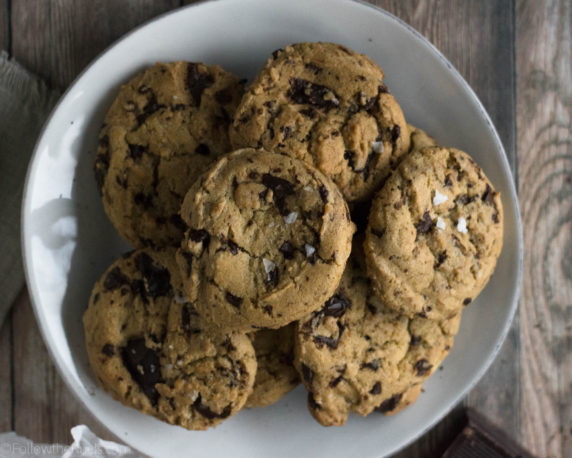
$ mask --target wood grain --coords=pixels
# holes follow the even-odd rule
[[[521,303],[521,332],[522,404],[527,407],[522,414],[521,436],[528,447],[539,456],[572,456],[572,86],[571,67],[572,6],[570,1],[544,0],[533,2],[517,1],[516,55],[517,71],[517,116],[521,212],[524,224],[525,252],[523,287]]]
[[[5,320],[4,324],[0,328],[0,417],[0,432],[12,430],[12,350],[11,340],[12,340],[10,312]]]
[[[53,87],[66,88],[84,67],[109,45],[134,27],[159,14],[179,6],[179,0],[132,0],[126,1],[104,0],[51,1],[39,0],[12,0],[12,43],[13,55],[30,70],[44,77]]]
[[[10,17],[9,0],[0,0],[0,50],[4,50],[10,53]]]

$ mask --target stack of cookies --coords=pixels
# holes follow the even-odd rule
[[[95,172],[105,211],[118,232],[135,247],[110,266],[94,287],[84,319],[87,349],[93,370],[101,386],[121,402],[169,423],[198,431],[215,425],[242,409],[271,405],[302,382],[308,391],[308,410],[321,425],[343,425],[351,411],[365,416],[375,411],[394,414],[416,400],[426,379],[437,369],[452,347],[464,307],[473,301],[491,277],[502,246],[503,218],[500,197],[482,171],[465,152],[437,145],[425,132],[407,124],[399,105],[383,82],[384,72],[370,59],[335,43],[299,43],[274,52],[248,89],[241,80],[217,66],[183,62],[153,65],[122,86],[106,117],[100,133]]]

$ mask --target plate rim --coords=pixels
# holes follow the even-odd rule
[[[511,295],[511,302],[507,319],[497,339],[493,350],[488,356],[477,372],[475,376],[445,408],[422,428],[413,433],[404,441],[389,451],[388,455],[394,454],[416,441],[431,429],[457,406],[481,380],[497,356],[509,332],[519,305],[522,286],[524,250],[522,221],[515,177],[508,160],[506,150],[490,117],[482,102],[469,84],[456,68],[430,40],[403,20],[382,8],[365,0],[334,0],[340,3],[352,3],[372,9],[376,14],[380,14],[400,25],[431,53],[445,64],[455,79],[476,105],[489,130],[496,145],[500,152],[500,159],[503,165],[503,172],[509,179],[509,201],[514,211],[517,236],[516,242],[518,261],[516,268],[515,287]],[[89,71],[108,53],[134,34],[154,23],[187,10],[202,7],[211,3],[236,3],[240,0],[202,0],[195,3],[183,6],[164,12],[141,23],[118,38],[105,48],[78,74],[64,91],[46,119],[37,138],[28,165],[23,187],[20,221],[20,241],[25,279],[30,301],[40,333],[53,363],[68,389],[89,415],[93,419],[121,443],[126,444],[139,453],[144,453],[129,441],[123,439],[94,414],[82,397],[84,387],[74,381],[72,375],[63,361],[56,353],[56,345],[48,334],[45,320],[38,305],[40,295],[32,279],[30,262],[31,256],[29,244],[26,243],[27,223],[29,216],[27,209],[30,198],[30,180],[36,169],[40,155],[40,146],[56,114],[80,80]],[[264,0],[269,3],[281,0]]]

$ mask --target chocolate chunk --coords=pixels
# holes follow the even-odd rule
[[[195,148],[194,152],[197,154],[201,155],[206,156],[210,155],[210,150],[207,144],[201,143]]]
[[[129,285],[129,278],[122,273],[119,267],[114,267],[105,278],[103,286],[104,286],[105,290],[110,291],[120,288],[123,285]]]
[[[484,192],[481,198],[483,202],[487,203],[487,204],[491,205],[493,204],[495,192],[492,189],[488,183]]]
[[[206,405],[202,403],[202,398],[200,392],[198,396],[193,404],[193,408],[198,412],[204,417],[208,419],[213,419],[217,418],[224,419],[230,416],[231,410],[232,405],[230,404],[226,406],[220,414],[213,411]]]
[[[372,234],[379,238],[382,238],[386,232],[386,230],[385,228],[379,230],[372,227],[371,230]]]
[[[339,106],[339,100],[334,91],[324,86],[299,78],[290,78],[290,88],[286,95],[295,103],[300,104],[305,104],[320,108],[327,111],[338,106]]]
[[[423,215],[422,219],[418,222],[416,227],[417,231],[417,237],[421,234],[425,234],[431,231],[433,227],[433,222],[428,211],[426,211]]]
[[[235,346],[232,343],[230,337],[227,336],[223,342],[221,344],[226,351],[230,353],[231,352],[233,352],[237,350]]]
[[[262,184],[273,191],[273,196],[274,202],[279,211],[282,216],[287,216],[290,212],[286,207],[286,203],[285,201],[287,196],[294,194],[295,188],[293,184],[286,180],[267,173],[262,175]]]
[[[277,266],[276,265],[273,269],[267,272],[267,277],[265,281],[266,283],[275,287],[278,285],[279,281],[279,271]]]
[[[330,388],[334,388],[343,380],[343,376],[341,375],[331,380],[328,385]]]
[[[389,93],[388,87],[383,84],[380,84],[378,87],[378,93],[380,94],[385,93]]]
[[[311,385],[313,381],[314,373],[311,368],[306,365],[307,364],[302,363],[301,366],[301,370],[303,379],[307,384]]]
[[[152,89],[149,87],[145,85],[141,85],[138,89],[137,92],[140,94],[144,94],[152,92]]]
[[[472,298],[468,297],[463,300],[463,305],[466,306],[470,304],[472,300]]]
[[[154,298],[166,295],[173,289],[170,282],[170,274],[168,270],[154,261],[150,256],[145,253],[139,253],[135,259],[135,264],[142,274],[144,278],[146,292],[150,297]]]
[[[295,249],[291,243],[287,241],[286,241],[280,246],[279,250],[283,255],[285,259],[293,259],[294,257]]]
[[[143,108],[143,110],[136,118],[139,125],[143,124],[147,118],[159,110],[166,107],[164,105],[157,103],[156,95],[153,93],[149,98],[146,104]]]
[[[327,189],[324,185],[321,185],[318,190],[321,198],[324,203],[328,202],[327,201],[328,195],[329,193]]]
[[[239,250],[239,246],[233,241],[229,239],[227,242],[228,247],[232,255],[237,255]]]
[[[310,392],[308,394],[308,403],[309,407],[313,410],[317,410],[321,409],[321,405],[317,404],[313,396],[313,394],[314,393]]]
[[[208,245],[210,241],[210,235],[206,230],[202,229],[198,230],[194,229],[190,229],[189,232],[189,236],[190,240],[196,243],[200,242],[204,245]]]
[[[283,129],[283,136],[282,141],[284,141],[291,136],[292,128],[288,126],[285,126]]]
[[[128,150],[129,148],[128,157],[129,157],[135,160],[140,158],[147,150],[147,148],[146,147],[141,145],[133,144],[128,143]]]
[[[353,151],[349,150],[345,150],[343,158],[347,160],[348,164],[353,171],[356,172],[355,167],[355,154]]]
[[[499,223],[499,218],[498,209],[496,212],[492,214],[491,218],[494,223]],[[496,205],[495,203],[495,207],[496,209]]]
[[[239,308],[243,301],[243,298],[234,295],[227,291],[225,295],[225,299],[233,306]]]
[[[226,88],[218,91],[214,94],[215,99],[219,104],[224,105],[231,103],[233,98],[232,95],[232,89],[230,88]]]
[[[366,306],[368,308],[369,312],[373,314],[377,313],[377,308],[373,305],[367,301]]]
[[[341,293],[336,293],[331,297],[327,300],[322,310],[325,316],[330,316],[338,318],[344,315],[345,312],[350,308],[351,304],[351,300]]]
[[[381,384],[380,382],[376,382],[373,386],[369,392],[371,394],[376,395],[381,393]]]
[[[131,283],[130,287],[133,295],[136,296],[140,296],[142,300],[145,304],[148,304],[147,294],[145,286],[144,281],[139,279],[134,279]]]
[[[448,256],[446,250],[445,250],[441,252],[440,252],[438,256],[437,262],[436,262],[434,267],[437,268],[441,266],[444,263]]]
[[[285,50],[282,48],[280,48],[275,50],[272,53],[273,60],[274,59],[276,59],[280,53],[281,52]]]
[[[187,107],[184,104],[180,103],[181,104],[176,104],[171,107],[172,111],[182,111]]]
[[[361,369],[365,369],[365,368],[369,369],[373,371],[377,371],[380,368],[381,364],[381,359],[378,358],[366,363],[363,363],[360,367]]]
[[[425,359],[421,359],[415,363],[414,368],[416,370],[417,376],[423,376],[429,373],[429,372],[432,368],[432,365]]]
[[[415,346],[422,342],[422,337],[420,336],[411,335],[410,346]]]
[[[110,357],[114,356],[115,352],[115,348],[112,344],[108,343],[106,343],[102,348],[101,352],[105,355],[109,357]]]
[[[401,132],[400,126],[398,125],[396,125],[392,128],[391,133],[391,140],[394,144],[400,136]]]
[[[466,194],[461,194],[463,195],[459,195],[455,200],[455,203],[463,205],[467,205],[467,204],[471,203],[476,200],[476,196],[470,196],[470,197]]]
[[[390,412],[394,410],[402,399],[403,393],[398,393],[400,394],[396,394],[389,398],[383,401],[375,410],[379,412],[384,413]]]
[[[248,177],[253,180],[255,180],[259,178],[259,173],[255,171],[251,171],[248,173]]]
[[[137,205],[141,206],[145,209],[150,209],[153,205],[153,198],[151,195],[140,192],[134,195],[134,203]]]
[[[187,251],[185,251],[181,250],[180,253],[183,258],[184,258],[185,262],[185,272],[187,276],[190,276],[192,266],[192,262],[193,256]]]
[[[452,182],[451,175],[449,174],[445,176],[444,185],[446,187],[451,187],[453,183]]]
[[[272,315],[273,307],[269,305],[267,305],[263,307],[264,312],[269,315]]]
[[[333,349],[337,348],[342,336],[345,326],[338,321],[337,324],[339,330],[337,339],[330,337],[319,335],[314,336],[313,340],[316,345],[320,349],[322,345],[326,345]]]
[[[306,117],[307,117],[310,119],[314,119],[316,118],[318,114],[313,108],[309,107],[300,110],[299,113]]]
[[[186,303],[181,308],[181,326],[183,330],[185,333],[189,333],[191,329],[190,322],[190,311]]]
[[[203,73],[199,71],[199,66],[195,63],[189,63],[188,66],[186,83],[188,89],[191,94],[194,106],[198,107],[201,103],[201,98],[204,91],[206,89],[214,84],[214,77],[208,73]]]
[[[146,347],[145,340],[142,336],[141,338],[133,338],[128,341],[126,346],[121,348],[120,352],[123,364],[132,377],[153,405],[157,404],[159,394],[155,388],[155,384],[162,382],[159,357],[154,350]]]
[[[322,71],[324,69],[318,65],[312,62],[310,62],[305,64],[305,68],[311,71],[316,75]]]

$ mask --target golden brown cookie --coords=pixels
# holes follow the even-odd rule
[[[177,62],[173,63],[158,63],[135,76],[121,88],[106,116],[99,137],[99,144],[95,164],[95,176],[101,193],[105,211],[120,234],[135,247],[177,245],[183,237],[183,225],[178,214],[183,197],[198,176],[222,155],[230,151],[228,128],[243,91],[242,85],[236,77],[217,66],[208,66],[198,63]]]
[[[84,324],[87,350],[91,365],[99,384],[117,400],[124,404],[168,422],[188,429],[201,430],[216,425],[242,408],[252,390],[256,371],[256,359],[250,339],[242,334],[215,335],[208,332],[191,305],[177,290],[178,282],[176,272],[173,277],[167,268],[174,265],[174,250],[160,252],[143,249],[128,253],[114,263],[95,285],[83,320]]]
[[[370,214],[364,247],[369,275],[387,307],[410,316],[419,315],[437,319],[444,319],[457,314],[476,297],[485,286],[493,272],[502,247],[503,227],[503,214],[500,196],[482,171],[466,153],[452,148],[429,147],[413,152],[406,157],[375,197]]]
[[[225,330],[252,330],[260,327],[279,328],[306,315],[320,306],[336,289],[349,256],[354,228],[347,206],[336,186],[320,172],[308,164],[285,155],[271,153],[261,150],[243,149],[226,156],[215,165],[193,186],[184,199],[181,215],[189,229],[178,255],[185,291],[200,313],[208,322]]]
[[[330,43],[299,43],[274,52],[244,96],[236,113],[229,135],[234,148],[261,147],[269,150],[283,152],[313,165],[334,181],[348,201],[361,201],[369,198],[389,172],[390,168],[409,147],[409,136],[402,110],[383,82],[384,73],[369,57],[357,53],[341,45]]]

